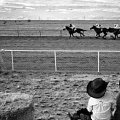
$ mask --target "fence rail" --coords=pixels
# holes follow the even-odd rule
[[[10,29],[8,30],[8,29],[6,30],[3,29],[3,30],[0,30],[0,36],[4,36],[5,33],[4,32],[16,32],[14,34],[16,34],[16,36],[20,37],[19,36],[22,36],[22,33],[19,32],[23,32],[23,31],[26,32],[27,31],[27,32],[30,32],[33,31],[33,32],[39,32],[39,34],[37,35],[42,36],[44,31],[51,32],[52,31],[52,32],[58,32],[58,36],[63,36],[63,30],[62,29],[61,30],[60,29],[41,29],[41,30],[35,30],[35,29],[32,30],[32,29],[29,29],[29,30],[28,29],[15,29],[13,30],[13,29]],[[3,33],[1,33],[2,31]],[[24,33],[25,34],[25,33]],[[3,35],[2,35],[3,34]]]
[[[58,58],[57,54],[62,52],[63,53],[74,53],[72,54],[77,53],[96,53],[97,57],[97,63],[96,61],[97,65],[97,70],[95,71],[99,73],[100,71],[100,69],[101,65],[100,67],[101,60],[100,62],[101,56],[100,54],[105,53],[115,53],[113,54],[118,53],[120,53],[120,51],[114,51],[110,50],[112,51],[104,50],[98,50],[100,51],[96,50],[6,50],[2,49],[1,48],[0,53],[6,52],[10,52],[11,60],[10,58],[11,62],[11,70],[14,71],[15,71],[14,60],[15,56],[15,52],[38,52],[36,53],[41,52],[53,53],[54,59],[54,70],[55,72],[60,71],[58,69],[57,60],[57,56]],[[4,63],[3,64],[4,61],[2,57],[2,54],[0,54],[0,60],[1,58],[0,63],[1,61],[3,65]],[[26,53],[25,57],[27,55]],[[118,58],[119,60],[119,57]]]

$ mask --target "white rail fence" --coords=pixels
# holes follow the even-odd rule
[[[3,65],[4,63],[4,58],[1,56],[3,56],[2,53],[10,52],[10,56],[9,54],[11,63],[10,66],[11,64],[11,70],[13,71],[17,70],[15,68],[15,62],[14,57],[15,59],[15,53],[18,52],[29,52],[34,54],[34,52],[38,53],[43,52],[47,53],[51,53],[53,54],[53,58],[54,70],[55,72],[59,71],[58,68],[58,54],[62,52],[63,53],[65,54],[70,53],[74,54],[77,53],[95,53],[96,55],[97,70],[95,71],[99,73],[100,71],[101,60],[103,61],[101,62],[105,62],[105,59],[108,59],[107,61],[107,65],[108,64],[112,66],[113,65],[109,62],[109,57],[113,60],[111,61],[115,63],[116,66],[114,66],[114,69],[117,69],[119,71],[120,71],[120,67],[119,69],[120,64],[119,59],[120,61],[120,51],[115,51],[101,50],[97,51],[99,50],[7,50],[1,49],[0,52],[0,61]],[[101,59],[103,58],[101,58],[103,53],[109,54],[109,56],[108,58],[104,56],[104,60]],[[114,61],[113,59],[116,57],[116,58]],[[119,62],[117,64],[114,62]],[[27,57],[27,53],[25,56]],[[34,59],[34,56],[33,57]],[[29,60],[29,57],[28,58]],[[118,69],[117,68],[118,66]]]

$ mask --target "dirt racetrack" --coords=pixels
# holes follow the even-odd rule
[[[114,40],[108,36],[107,39],[98,38],[98,39],[93,36],[91,37],[87,36],[80,38],[79,39],[75,37],[69,38],[69,36],[64,37],[58,36],[42,36],[44,37],[36,36],[23,36],[19,37],[11,36],[6,36],[2,37],[1,35],[0,40],[0,49],[19,49],[24,49],[43,50],[120,50],[120,38],[118,38],[115,40]]]
[[[77,110],[82,107],[86,107],[89,96],[86,93],[86,86],[89,80],[92,80],[97,77],[101,77],[109,82],[108,89],[113,93],[115,99],[119,90],[118,87],[118,83],[120,79],[119,70],[119,53],[111,53],[106,56],[103,54],[101,59],[103,63],[107,63],[107,68],[106,64],[102,65],[106,68],[104,73],[105,74],[87,74],[87,72],[91,73],[91,63],[94,61],[95,55],[92,55],[92,59],[89,54],[86,57],[83,53],[82,64],[79,60],[79,54],[71,55],[76,58],[71,58],[70,54],[64,55],[63,56],[64,59],[61,64],[62,64],[62,72],[48,72],[44,71],[40,72],[36,71],[28,72],[4,72],[0,74],[0,92],[20,92],[30,94],[34,96],[35,114],[35,118],[39,120],[62,120],[60,119],[68,120],[69,118],[67,115],[68,112],[74,113]],[[52,49],[67,49],[76,50],[76,49],[80,50],[84,49],[85,50],[119,50],[120,46],[119,39],[115,40],[108,39],[106,40],[93,38],[85,38],[79,39],[73,38],[69,39],[68,37],[1,37],[0,43],[0,48],[3,49],[40,49],[40,50],[45,49],[51,50]],[[23,67],[27,64],[26,68],[30,68],[31,65],[33,70],[34,61],[38,59],[38,54],[34,54],[30,53],[29,54],[18,53],[14,59],[15,64],[16,63],[18,70],[23,66]],[[79,64],[82,66],[89,66],[85,69],[84,74],[81,74],[81,71],[74,71],[73,68],[77,68]],[[46,67],[46,69],[51,69],[49,61],[52,62],[50,59],[45,59],[46,56],[50,56],[47,54],[42,54],[43,61],[46,61],[45,64],[48,63],[49,67]],[[70,72],[68,68],[68,72],[66,72],[66,66],[64,70],[63,69],[66,64],[64,60],[68,62],[70,67],[74,65],[71,69],[75,72]],[[37,61],[35,66],[41,68],[41,64]],[[5,57],[5,52],[2,53],[4,60],[8,60],[8,57]],[[94,65],[93,70],[97,72]],[[110,74],[106,73],[111,70]]]
[[[69,119],[67,115],[68,111],[72,113],[82,107],[86,107],[89,96],[86,93],[86,87],[89,80],[92,80],[97,77],[101,77],[106,80],[109,81],[108,88],[113,93],[115,99],[119,90],[118,87],[118,83],[120,79],[120,74],[119,76],[120,68],[120,53],[100,53],[100,69],[101,73],[97,74],[97,53],[90,54],[84,53],[80,54],[76,53],[77,54],[66,53],[68,54],[60,53],[57,54],[57,63],[59,71],[55,73],[54,70],[54,58],[53,54],[43,53],[39,53],[34,52],[34,53],[28,52],[30,53],[22,52],[14,52],[14,64],[15,70],[18,70],[17,72],[1,72],[0,77],[0,92],[21,92],[33,95],[34,97],[35,113],[35,117],[39,120],[67,120]],[[86,36],[82,38],[71,38],[70,40],[68,36],[60,37],[62,36],[42,36],[44,37],[36,36],[23,36],[19,37],[11,36],[0,36],[0,49],[11,50],[54,50],[101,50],[120,51],[120,37],[114,40],[108,36],[107,39],[100,39],[102,38],[97,39],[93,36]],[[10,52],[1,51],[1,53],[6,69],[11,70],[11,56]],[[88,28],[96,22],[92,22],[91,24],[85,24],[87,23],[81,24],[83,28]],[[43,26],[49,27],[53,27],[53,24],[50,23],[51,26],[42,23]],[[24,70],[28,70],[26,72],[19,72],[19,70]],[[6,26],[7,30],[9,26],[9,21]],[[63,23],[62,26],[69,23]],[[108,26],[112,25],[110,21]],[[95,74],[87,74],[90,73],[95,72]],[[18,21],[20,25],[23,23]],[[49,68],[50,72],[46,72]],[[62,24],[59,24],[60,29]],[[54,24],[55,27],[59,25]],[[1,30],[3,29],[4,25],[3,27],[2,25]],[[100,74],[103,72],[104,70],[104,74]],[[40,27],[36,25],[35,27]],[[29,70],[34,70],[30,72]],[[43,72],[43,68],[45,69]]]
[[[33,37],[29,36],[25,37],[26,36],[18,37],[9,37],[5,36],[7,37],[0,37],[0,49],[9,50],[85,50],[89,51],[92,50],[96,50],[96,52],[91,53],[81,52],[75,53],[69,52],[57,52],[57,67],[58,71],[80,71],[85,73],[88,72],[97,72],[98,62],[98,58],[97,51],[103,50],[108,51],[119,51],[120,49],[120,43],[119,38],[115,40],[113,40],[108,37],[107,39],[103,39],[101,38],[97,39],[94,37],[88,37],[78,38],[80,39],[75,38],[63,37],[58,36],[54,37],[50,36],[44,37]],[[17,70],[29,70],[52,71],[50,70],[55,71],[55,67],[54,54],[53,52],[27,52],[23,51],[25,52],[14,52],[14,69]],[[115,53],[113,52],[108,53],[104,52],[102,53],[101,51],[100,56],[100,72],[112,72],[112,73],[120,71],[120,60],[119,62],[120,56],[120,52]],[[4,63],[3,63],[7,70],[11,70],[12,69],[11,58],[11,53],[9,52],[2,51],[1,53]]]
[[[37,72],[12,72],[14,73],[9,72],[5,72],[0,75],[0,92],[20,92],[29,94],[34,96],[33,101],[34,101],[35,109],[35,118],[39,120],[59,120],[63,119],[65,120],[69,120],[69,117],[67,116],[68,112],[73,113],[80,108],[85,107],[86,107],[87,103],[89,97],[86,92],[86,87],[89,81],[92,80],[97,77],[102,77],[104,80],[109,81],[108,88],[114,95],[114,99],[118,93],[119,89],[118,87],[118,83],[120,79],[120,74],[102,75],[83,74],[77,73],[70,73],[64,72],[60,73],[51,73],[41,72],[43,73]]]

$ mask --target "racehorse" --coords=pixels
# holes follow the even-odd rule
[[[112,28],[108,27],[110,28],[97,28],[94,24],[90,29],[90,30],[93,29],[94,29],[94,30],[96,33],[96,37],[100,37],[100,34],[103,33],[103,35],[104,33],[103,38],[105,38],[108,32],[111,33],[115,34],[114,35],[114,39],[118,38],[118,36],[120,33],[120,29]]]
[[[101,36],[100,35],[102,32],[104,34],[103,37],[104,39],[106,37],[108,30],[107,28],[98,28],[94,25],[90,28],[91,29],[89,30],[94,29],[95,33],[96,31],[96,36],[97,38]]]
[[[120,29],[117,29],[115,33],[114,31],[115,38],[114,39],[118,38],[118,36],[120,33]]]
[[[120,33],[120,29],[113,28],[109,27],[108,29],[108,33],[109,32],[114,34],[114,39],[118,38],[118,36]]]
[[[69,33],[71,38],[72,35],[74,38],[74,33],[76,33],[80,34],[80,37],[85,36],[84,34],[84,30],[85,32],[86,30],[79,28],[75,28],[75,30],[74,30],[68,26],[64,26],[66,27],[62,30],[67,30]]]

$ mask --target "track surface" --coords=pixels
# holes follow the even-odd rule
[[[105,39],[100,38],[96,39],[95,37],[91,37],[75,38],[63,37],[58,36],[56,37],[49,36],[45,37],[33,37],[29,36],[17,37],[9,37],[5,36],[7,37],[0,37],[0,49],[32,49],[44,50],[45,49],[50,50],[48,49],[56,50],[60,49],[61,50],[120,50],[120,38],[113,40],[112,38],[108,37]]]
[[[24,73],[26,72],[17,72],[19,73],[13,72],[15,73],[8,73],[0,74],[0,92],[20,92],[28,94],[33,95],[33,100],[35,108],[35,117],[39,120],[61,120],[61,119],[65,120],[69,120],[68,113],[68,112],[73,113],[77,110],[82,107],[86,107],[87,105],[88,99],[89,97],[86,92],[86,87],[89,81],[94,79],[97,77],[101,77],[105,80],[109,81],[108,87],[107,89],[111,91],[114,95],[114,98],[116,98],[116,94],[117,96],[119,90],[118,83],[120,79],[120,75],[92,75],[88,74],[68,73],[50,73],[30,72]]]
[[[58,58],[59,66],[62,72],[54,73],[51,71],[53,73],[39,72],[30,72],[24,73],[26,72],[5,73],[1,74],[0,79],[0,92],[21,92],[33,95],[33,99],[35,107],[35,117],[39,120],[62,120],[60,119],[68,120],[69,118],[67,115],[68,112],[74,113],[77,110],[82,107],[86,107],[89,96],[86,93],[86,86],[89,80],[92,80],[97,77],[101,77],[104,79],[109,81],[108,90],[113,92],[115,99],[118,92],[118,84],[120,77],[119,75],[96,75],[86,74],[89,70],[91,73],[91,67],[93,71],[96,71],[96,54],[89,54],[84,53],[80,55],[76,54],[67,54],[60,53]],[[97,39],[93,37],[89,38],[90,37],[79,38],[81,39],[73,38],[69,39],[68,37],[0,37],[0,49],[5,49],[24,50],[22,49],[43,50],[45,49],[50,50],[54,49],[56,50],[60,49],[71,50],[120,50],[120,43],[119,39],[115,40],[109,39],[109,38],[105,40],[101,39]],[[27,70],[35,68],[37,69],[43,67],[47,70],[47,69],[54,70],[54,58],[50,57],[53,55],[42,53],[40,54],[36,53],[21,53],[13,53],[17,56],[14,59],[16,69],[27,69]],[[120,58],[120,54],[111,53],[106,55],[101,53],[101,60],[102,68],[105,72],[112,71],[113,74],[117,68],[117,73],[120,69],[119,67],[120,65],[119,60]],[[9,68],[12,64],[7,64],[12,60],[7,56],[10,56],[10,52],[9,54],[2,52],[3,59]],[[62,71],[66,71],[66,67],[68,71],[70,70],[74,70],[74,73],[64,72]],[[77,73],[76,68],[79,67],[80,73]],[[85,74],[81,74],[80,75],[81,71],[84,71]],[[80,69],[84,67],[84,70]],[[48,64],[47,68],[45,66]]]
[[[0,47],[1,49],[14,50],[88,50],[86,51],[92,50],[101,51],[99,50],[115,51],[119,51],[120,49],[120,42],[119,37],[117,40],[113,40],[108,37],[107,39],[100,39],[102,38],[97,39],[93,37],[87,37],[79,38],[59,37],[53,37],[49,36],[47,37],[0,37]],[[91,72],[97,72],[98,68],[97,69],[98,66],[97,53],[68,53],[61,52],[57,53],[57,70],[60,71],[72,71]],[[14,66],[15,70],[32,70],[53,71],[55,70],[54,61],[54,53],[39,52],[14,52]],[[119,62],[120,57],[120,53],[115,53],[111,52],[113,53],[100,53],[100,71],[103,72],[119,72],[120,70],[120,60]],[[2,52],[3,60],[5,65],[3,66],[7,66],[7,69],[11,70],[11,56],[10,52]]]
[[[46,71],[38,72],[19,72],[7,73],[0,74],[0,92],[21,92],[25,93],[32,94],[35,107],[35,118],[38,118],[38,120],[67,120],[69,119],[67,115],[68,111],[72,113],[82,107],[86,107],[89,96],[86,93],[86,86],[89,80],[92,80],[97,77],[101,77],[104,79],[109,81],[108,90],[112,91],[115,98],[119,90],[118,87],[118,83],[120,79],[120,74],[107,75],[97,75],[85,74],[88,72],[96,71],[97,61],[96,56],[98,55],[94,54],[87,54],[83,53],[79,55],[77,54],[67,54],[59,53],[57,60],[58,64],[58,68],[61,69],[62,73],[58,72],[59,73],[46,73]],[[45,50],[43,49],[52,50],[110,50],[115,50],[120,51],[120,38],[113,40],[109,37],[106,39],[100,39],[102,38],[96,39],[95,37],[73,38],[69,39],[69,37],[58,37],[60,36],[54,37],[50,36],[46,37],[31,37],[27,36],[21,37],[12,37],[5,36],[7,37],[0,37],[0,49],[29,50],[27,49],[38,50]],[[14,53],[14,61],[15,69],[19,70],[20,69],[25,70],[33,69],[37,70],[41,68],[45,68],[45,70],[49,69],[54,71],[54,59],[53,55],[49,54],[41,53],[42,54],[34,53],[23,53],[17,52],[19,53]],[[105,74],[109,71],[116,72],[118,73],[120,70],[119,66],[120,54],[111,53],[109,54],[100,54],[101,66],[101,70],[105,71]],[[28,29],[33,28],[33,25],[39,29],[41,26],[44,28],[51,29],[59,27],[60,29],[71,22],[63,22],[58,25],[54,23],[56,21],[53,21],[53,24],[47,24],[43,21],[44,22],[40,25],[34,23],[30,26],[27,21],[26,26]],[[11,70],[11,53],[2,52],[3,59],[7,67]],[[90,24],[87,20],[82,23],[78,21],[77,26],[82,28],[89,29],[92,25],[96,23],[96,21],[92,21]],[[4,27],[0,27],[2,31],[5,27],[7,31],[10,27],[14,27],[13,21],[9,21],[6,25],[0,24]],[[120,21],[113,21],[115,22],[107,21],[98,21],[102,24],[109,26]],[[25,22],[17,21],[18,26],[22,29],[25,27]],[[68,70],[73,70],[75,73],[63,72]],[[80,74],[82,70],[81,68],[84,68],[84,74]],[[75,68],[79,68],[80,69],[77,71]],[[76,74],[79,70],[80,73]],[[92,34],[94,37],[94,32]]]

